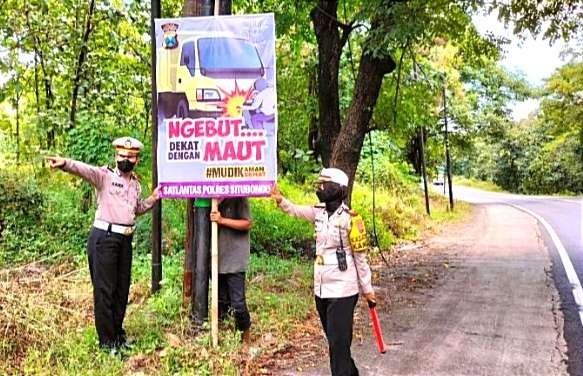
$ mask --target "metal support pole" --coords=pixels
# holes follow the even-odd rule
[[[195,324],[199,325],[208,320],[208,304],[210,253],[210,218],[211,204],[209,199],[196,199],[194,212],[195,226],[194,248],[195,250],[193,280],[192,282],[193,286],[192,313]]]
[[[420,160],[422,177],[423,177],[424,189],[425,201],[426,213],[430,216],[430,209],[428,192],[428,188],[426,168],[425,160],[424,139],[424,127],[420,127]]]
[[[451,171],[451,163],[449,150],[448,133],[447,110],[447,102],[445,80],[444,76],[443,94],[444,112],[444,125],[445,127],[444,138],[446,157],[446,164],[447,180],[449,195],[449,206],[451,211],[453,211],[454,207],[452,186]]]
[[[195,251],[194,244],[194,199],[186,199],[186,219],[187,227],[185,245],[185,255],[183,267],[183,279],[182,283],[183,287],[183,297],[182,302],[184,307],[188,307],[188,304],[191,302],[193,294],[192,288],[193,284],[193,271],[195,267],[194,256]]]
[[[151,75],[152,85],[151,84],[152,117],[152,186],[157,188],[158,182],[157,157],[158,135],[158,118],[157,95],[156,66],[156,43],[154,19],[160,17],[161,9],[160,0],[151,0],[151,17],[150,21],[151,27]],[[154,205],[152,209],[152,247],[151,256],[152,260],[151,269],[151,291],[154,293],[160,289],[160,282],[162,278],[161,226],[162,204],[160,199]]]

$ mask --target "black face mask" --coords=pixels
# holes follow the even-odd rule
[[[325,183],[323,188],[316,191],[317,196],[320,201],[326,203],[336,201],[343,198],[342,195],[342,190],[340,186],[334,183],[328,183]]]
[[[323,189],[316,190],[316,194],[320,202],[324,202],[326,206],[326,210],[328,213],[328,215],[332,215],[338,208],[342,203],[345,197],[345,192],[343,188],[337,184],[328,182],[324,184]]]
[[[117,161],[117,167],[121,172],[126,173],[132,171],[135,165],[136,164],[126,159],[125,159],[121,161]]]

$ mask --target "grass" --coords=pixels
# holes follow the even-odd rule
[[[219,348],[211,348],[208,330],[195,336],[188,311],[183,307],[181,285],[182,253],[163,258],[164,278],[161,291],[151,297],[149,290],[149,261],[147,255],[141,255],[135,261],[133,268],[134,274],[125,326],[129,336],[134,339],[133,347],[120,358],[101,351],[97,345],[97,338],[92,319],[92,304],[89,277],[84,265],[69,265],[66,270],[54,268],[33,273],[24,269],[6,279],[5,284],[28,279],[43,281],[43,289],[32,288],[29,283],[13,285],[0,296],[0,303],[8,303],[12,308],[12,315],[4,315],[0,322],[3,328],[13,328],[15,333],[0,339],[0,373],[34,375],[52,374],[65,375],[119,375],[139,372],[161,375],[187,374],[206,375],[237,375],[243,363],[239,335],[234,328],[232,320],[221,326]],[[252,255],[248,277],[248,305],[252,316],[255,357],[280,349],[298,325],[304,321],[312,309],[311,288],[311,263],[297,259],[283,260],[271,255]],[[8,293],[13,299],[8,302]],[[70,312],[62,307],[71,307]],[[244,367],[252,367],[252,362]]]
[[[487,191],[496,192],[505,192],[502,188],[491,182],[478,180],[473,178],[468,178],[461,176],[455,176],[453,179],[453,186],[460,185],[468,187],[475,188]]]

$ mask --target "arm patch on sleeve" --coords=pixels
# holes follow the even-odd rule
[[[369,247],[368,237],[366,231],[365,225],[362,217],[358,214],[353,214],[355,215],[351,215],[351,226],[349,235],[349,239],[351,246],[353,252],[359,253],[368,251]]]

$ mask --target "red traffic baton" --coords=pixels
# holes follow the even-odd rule
[[[376,307],[376,302],[372,301],[368,301],[369,313],[372,324],[375,337],[378,350],[382,354],[386,353],[385,344],[383,339],[381,326],[378,317]]]

